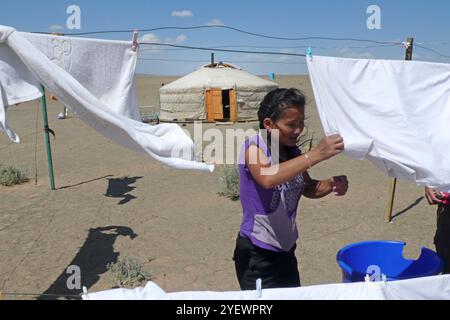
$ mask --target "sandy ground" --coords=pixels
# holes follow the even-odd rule
[[[110,142],[72,116],[66,120],[55,120],[62,106],[52,101],[49,106],[50,127],[57,133],[52,145],[57,191],[50,192],[43,132],[39,102],[35,101],[10,109],[9,114],[10,124],[22,138],[22,143],[17,145],[10,144],[5,135],[0,135],[0,164],[17,166],[27,169],[31,181],[23,185],[8,188],[0,186],[0,290],[5,293],[62,294],[76,294],[80,291],[67,291],[67,266],[77,265],[81,268],[83,285],[93,292],[114,287],[105,264],[117,261],[119,256],[133,256],[139,258],[154,281],[166,291],[212,290],[217,291],[238,290],[232,255],[241,217],[241,204],[219,196],[221,166],[212,174],[171,169],[143,154],[136,154]],[[367,161],[354,161],[341,155],[312,169],[311,175],[317,178],[327,178],[332,175],[346,174],[351,184],[348,196],[341,198],[331,196],[318,200],[302,199],[299,208],[298,223],[300,234],[297,253],[303,286],[341,282],[341,272],[335,260],[336,251],[352,242],[373,239],[390,239],[408,242],[405,252],[406,257],[417,258],[422,245],[435,249],[432,242],[435,228],[435,210],[427,204],[421,188],[410,182],[398,182],[394,211],[395,219],[389,224],[385,222],[384,215],[388,191],[388,179]],[[317,139],[323,135],[308,78],[303,76],[282,76],[277,79],[280,86],[301,88],[311,100],[307,107],[307,126]],[[138,79],[140,104],[144,106],[158,106],[157,89],[174,78],[152,78]],[[255,122],[230,126],[206,125],[222,129],[255,127]],[[33,299],[37,297],[22,295],[4,295],[3,299]],[[38,175],[37,187],[34,180],[36,170]],[[36,136],[36,124],[39,132]]]

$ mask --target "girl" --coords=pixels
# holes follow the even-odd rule
[[[305,96],[296,89],[276,89],[267,94],[260,106],[258,113],[260,128],[267,130],[267,140],[260,134],[247,139],[241,151],[239,164],[240,186],[240,198],[243,209],[243,218],[234,254],[237,277],[242,290],[254,290],[258,278],[262,278],[262,288],[271,288],[300,287],[300,280],[295,252],[298,235],[295,219],[298,203],[302,194],[309,198],[321,198],[333,192],[338,196],[346,195],[348,184],[346,177],[340,176],[321,181],[314,180],[309,176],[307,169],[342,152],[344,148],[343,139],[338,134],[323,138],[315,149],[305,154],[300,151],[296,145],[299,137],[304,128],[305,112]],[[279,142],[279,155],[271,154],[271,140]],[[278,155],[279,162],[275,159]]]

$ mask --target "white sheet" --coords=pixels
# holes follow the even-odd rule
[[[437,187],[443,191],[450,190],[450,153],[448,149],[450,143],[450,64],[423,62],[335,58],[315,56],[307,61],[313,89],[322,124],[327,135],[338,133],[343,136],[345,145],[345,154],[356,159],[368,159],[389,176],[414,181],[419,185]]]
[[[0,130],[6,133],[11,141],[17,143],[21,142],[19,136],[9,127],[7,119],[7,107],[20,103],[36,99],[42,96],[38,83],[26,67],[9,47],[0,44]],[[3,33],[3,37],[6,37],[7,32]]]
[[[24,35],[9,27],[0,26],[0,47],[8,48],[20,59],[21,63],[16,59],[13,65],[14,68],[28,69],[35,79],[56,95],[63,104],[67,106],[84,122],[106,137],[125,147],[138,152],[145,152],[166,165],[181,169],[194,169],[208,171],[212,171],[214,167],[206,164],[193,161],[193,142],[177,124],[166,124],[151,126],[123,115],[112,105],[126,105],[126,101],[132,96],[133,84],[129,76],[125,77],[122,82],[118,83],[108,91],[114,91],[118,88],[123,91],[107,96],[96,97],[93,93],[57,64],[51,61],[47,56],[28,41]],[[125,54],[129,57],[121,64],[122,69],[118,74],[134,75],[135,59],[136,53],[131,51],[131,42]],[[0,104],[0,116],[5,115],[4,126],[7,132],[6,112]],[[98,42],[95,47],[96,51],[103,45],[108,45],[102,42]],[[26,77],[16,73],[19,77],[19,82],[23,82]],[[19,91],[20,87],[16,86],[14,92]],[[111,65],[110,68],[117,68],[117,65]],[[82,76],[79,76],[80,81],[84,81]],[[3,56],[0,56],[0,60],[4,60]],[[75,74],[76,69],[70,71]],[[5,77],[0,76],[0,81]]]
[[[130,42],[78,38],[62,36],[35,34],[18,32],[50,60],[60,67],[86,88],[97,98],[101,101],[113,112],[135,120],[141,121],[139,111],[134,78],[138,52],[132,52]]]
[[[236,291],[222,292],[200,291],[165,293],[155,282],[149,282],[145,288],[129,289],[118,289],[86,294],[81,297],[85,300],[165,300],[169,299],[174,300],[291,300],[404,300],[408,299],[415,300],[450,300],[450,275],[440,275],[438,276],[419,278],[399,281],[385,282],[365,282],[322,285],[294,288],[270,289],[263,289],[260,297],[256,291]]]

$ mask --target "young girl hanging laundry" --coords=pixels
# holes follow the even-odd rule
[[[320,181],[312,179],[306,171],[315,165],[340,153],[345,149],[342,137],[338,134],[323,138],[315,149],[304,154],[297,146],[298,139],[304,128],[305,114],[305,97],[298,89],[276,89],[267,94],[260,106],[258,116],[261,130],[259,134],[246,140],[241,150],[239,162],[240,188],[240,198],[243,210],[243,218],[236,244],[234,258],[237,277],[242,290],[255,290],[257,279],[262,279],[262,288],[283,288],[300,286],[300,279],[295,252],[298,235],[296,220],[298,203],[302,195],[314,199],[324,197],[331,193],[341,197],[346,194],[348,187],[347,177],[339,176]],[[278,147],[271,148],[272,142],[278,142]]]

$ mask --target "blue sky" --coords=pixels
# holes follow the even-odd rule
[[[448,32],[450,25],[450,1],[446,0],[371,0],[344,0],[340,1],[324,0],[305,1],[283,0],[274,1],[256,0],[230,0],[226,1],[198,0],[155,0],[151,1],[135,0],[122,1],[116,0],[42,0],[38,1],[16,0],[2,3],[0,14],[0,24],[12,26],[21,31],[56,31],[62,33],[155,28],[166,26],[186,27],[212,24],[221,24],[252,32],[281,37],[309,37],[313,36],[363,39],[400,42],[413,35],[416,44],[428,47],[450,56],[450,39]],[[255,51],[270,51],[305,54],[307,46],[314,46],[314,54],[360,58],[403,59],[405,50],[400,45],[375,47],[373,43],[365,42],[319,40],[291,41],[268,39],[251,36],[220,28],[195,30],[170,30],[140,33],[143,40],[191,46],[213,47],[224,46],[228,49]],[[210,60],[210,52],[156,47],[141,46],[140,57],[137,69],[138,73],[153,74],[178,75],[189,73]],[[216,52],[216,60],[234,63],[245,70],[261,75],[271,72],[278,74],[305,74],[307,70],[302,57],[272,56],[257,54]],[[81,30],[67,30],[66,23],[69,16],[65,11],[69,5],[78,5],[81,10]],[[449,63],[450,59],[415,46],[413,59]],[[369,4],[380,7],[381,29],[371,31],[367,26]],[[93,35],[88,37],[122,40],[131,40],[131,34],[115,34]]]

